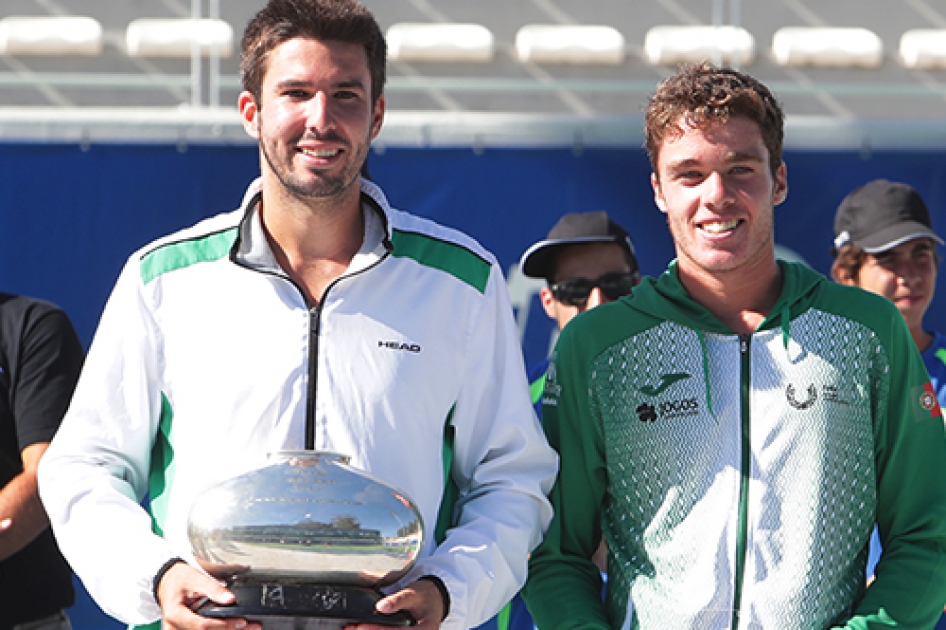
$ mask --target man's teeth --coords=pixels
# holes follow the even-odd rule
[[[328,158],[333,157],[338,154],[339,150],[335,149],[300,149],[304,154],[320,158]]]
[[[719,222],[711,222],[703,223],[702,226],[703,230],[712,233],[721,233],[735,228],[739,222],[738,220],[731,220],[733,221]]]

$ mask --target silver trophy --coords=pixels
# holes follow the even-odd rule
[[[189,515],[188,534],[196,561],[211,575],[225,582],[236,597],[236,604],[224,607],[207,601],[197,612],[210,617],[240,617],[261,622],[266,630],[297,630],[334,629],[361,622],[399,626],[412,625],[413,620],[405,611],[386,616],[375,611],[381,588],[398,580],[413,566],[423,545],[424,529],[419,510],[404,493],[348,465],[349,457],[332,453],[308,451],[283,451],[272,456],[273,463],[210,487],[198,497]]]

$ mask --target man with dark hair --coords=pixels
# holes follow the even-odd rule
[[[243,89],[258,101],[262,95],[261,91],[269,54],[282,43],[297,38],[325,41],[342,41],[363,47],[370,79],[370,100],[375,104],[382,95],[386,77],[386,44],[380,28],[370,11],[361,4],[347,0],[279,0],[271,2],[252,19],[245,29],[241,44],[241,79]]]
[[[494,256],[463,234],[391,208],[380,188],[359,176],[371,142],[381,128],[385,107],[383,88],[384,41],[371,13],[353,0],[271,0],[252,20],[243,39],[244,90],[238,102],[245,130],[259,142],[261,176],[247,191],[241,208],[158,240],[131,256],[108,301],[72,406],[40,469],[40,488],[62,550],[103,610],[126,622],[185,628],[241,628],[246,619],[205,619],[191,610],[206,598],[222,606],[234,602],[234,594],[196,567],[187,534],[187,513],[203,489],[263,465],[269,452],[298,450],[339,452],[353,465],[402,491],[416,503],[428,531],[417,562],[376,605],[378,613],[409,612],[421,628],[464,628],[486,621],[508,601],[524,582],[527,559],[552,515],[546,496],[557,465],[531,407],[516,330],[503,277]],[[137,504],[148,493],[148,513]]]
[[[71,624],[64,610],[74,603],[72,572],[60,553],[53,536],[37,490],[37,467],[65,413],[78,378],[84,355],[82,346],[67,315],[59,308],[47,302],[27,297],[0,293],[0,453],[0,627],[9,630],[68,630]]]
[[[733,70],[697,65],[685,67],[659,85],[646,110],[646,133],[656,205],[666,215],[678,257],[658,279],[646,279],[628,297],[577,316],[559,338],[544,392],[544,426],[562,462],[551,496],[556,515],[541,546],[532,554],[525,598],[540,628],[852,628],[880,627],[928,628],[934,625],[946,597],[946,443],[942,415],[907,327],[887,299],[831,282],[803,265],[775,260],[773,209],[787,197],[787,172],[781,157],[783,115],[770,91],[757,80]],[[873,583],[865,590],[864,573],[870,535],[876,521],[886,550]],[[609,548],[607,601],[600,603],[600,576],[591,558],[602,535]]]

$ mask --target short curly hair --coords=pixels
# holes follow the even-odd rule
[[[723,68],[703,63],[682,66],[677,73],[659,83],[656,91],[648,101],[645,118],[645,145],[653,172],[657,173],[657,160],[660,147],[668,135],[675,137],[683,132],[681,124],[701,128],[737,117],[750,119],[759,125],[764,143],[768,151],[770,167],[773,175],[781,165],[784,133],[784,114],[772,92],[763,84],[749,75],[730,68]]]
[[[295,38],[307,38],[322,41],[337,41],[361,45],[365,48],[371,80],[371,92],[372,104],[382,95],[386,77],[386,45],[383,34],[374,17],[366,7],[354,0],[269,0],[264,8],[259,11],[246,27],[241,44],[241,79],[243,89],[251,93],[256,101],[260,102],[262,82],[269,53],[282,43]]]

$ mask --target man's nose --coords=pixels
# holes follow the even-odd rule
[[[730,204],[732,199],[725,177],[720,173],[715,171],[710,173],[703,183],[703,192],[706,204],[710,207],[720,209]]]
[[[326,93],[319,91],[310,100],[307,107],[307,118],[306,122],[307,128],[319,131],[323,131],[332,127],[334,121],[330,110],[328,97]]]
[[[584,310],[588,310],[602,304],[610,301],[603,293],[600,287],[594,286],[591,291],[584,306]]]
[[[907,261],[897,266],[896,274],[906,283],[913,283],[919,280],[922,276],[922,264],[912,261]]]

